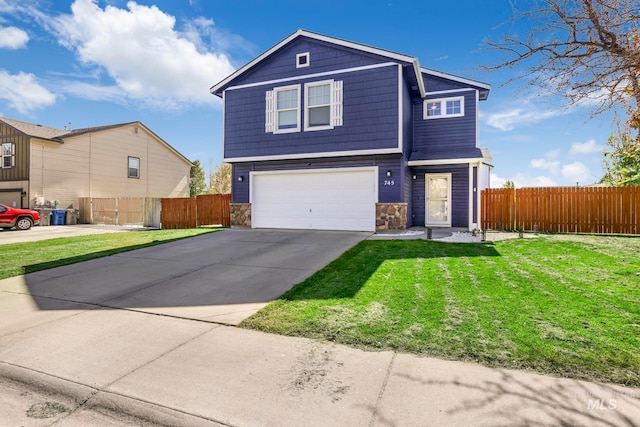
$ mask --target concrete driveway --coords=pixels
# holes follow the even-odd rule
[[[330,231],[230,229],[188,239],[34,273],[0,281],[0,290],[30,294],[40,310],[70,310],[86,304],[115,308],[124,308],[151,313],[234,325],[239,323],[296,284],[302,281],[360,241],[366,239],[371,233]]]
[[[0,245],[4,244],[39,241],[62,237],[73,237],[86,235],[145,230],[149,228],[144,227],[130,226],[117,226],[90,224],[79,224],[75,225],[53,226],[35,226],[28,230],[6,229],[0,229]]]

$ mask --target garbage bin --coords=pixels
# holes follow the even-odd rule
[[[40,215],[40,226],[47,226],[51,225],[51,209],[45,208],[37,208],[33,210],[36,210]]]
[[[62,210],[57,209],[53,210],[52,209],[52,214],[51,225],[65,225],[65,220],[66,210]]]
[[[77,210],[70,209],[66,211],[66,224],[69,225],[76,225],[78,221],[79,211]]]

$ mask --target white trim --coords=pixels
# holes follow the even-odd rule
[[[395,154],[403,152],[397,148],[391,148],[389,149],[381,149],[359,150],[329,152],[289,154],[277,155],[230,158],[223,158],[223,162],[228,163],[233,163],[257,161],[277,160],[308,159],[328,157],[360,156],[382,154]]]
[[[480,91],[476,90],[475,105],[475,147],[478,148],[479,142],[479,92]]]
[[[459,96],[457,97],[438,98],[424,99],[423,102],[423,120],[444,119],[448,118],[461,117],[465,116],[465,100],[464,96]],[[453,101],[460,101],[460,113],[447,114],[447,103]],[[431,103],[440,103],[440,115],[428,116],[428,108],[427,106]]]
[[[414,72],[416,76],[421,97],[425,98],[426,94],[426,90],[423,78],[422,79],[422,74],[420,70],[420,65],[417,58],[414,58],[413,62]]]
[[[221,125],[222,131],[222,139],[221,137],[222,145],[222,158],[226,157],[225,156],[224,154],[225,148],[225,122],[226,100],[226,91],[223,91],[222,96],[222,127]]]
[[[427,91],[426,96],[435,95],[464,92],[471,91],[477,91],[477,89],[469,88],[463,88],[459,89],[455,89],[438,91],[428,92]]]
[[[334,80],[324,80],[322,81],[317,81],[306,83],[304,85],[304,131],[311,131],[328,130],[334,128],[333,119],[334,115],[332,110],[334,109],[334,88],[333,86]],[[329,104],[327,105],[329,108],[329,124],[321,126],[309,126],[309,109],[308,100],[309,98],[308,89],[315,86],[325,86],[329,85]]]
[[[486,160],[485,158],[460,158],[458,159],[449,159],[427,160],[416,160],[408,162],[408,166],[428,166],[437,165],[460,164],[473,163],[482,162]]]
[[[330,172],[333,173],[347,172],[366,171],[374,171],[374,179],[373,181],[374,185],[375,203],[378,203],[379,197],[378,186],[379,166],[365,166],[363,167],[352,167],[330,168],[332,167],[324,168],[302,169],[287,169],[281,170],[259,171],[249,171],[249,184],[250,188],[249,195],[249,203],[253,203],[253,177],[260,175],[274,175],[289,174]]]
[[[269,85],[277,84],[294,81],[335,75],[338,74],[354,72],[385,67],[394,66],[399,64],[389,62],[387,63],[377,64],[330,71],[285,78],[264,81],[229,87],[224,91],[255,87]]]
[[[477,168],[477,163],[473,164],[469,163],[469,172],[468,201],[468,227],[470,231],[478,226],[473,221],[473,167],[476,166]]]
[[[300,120],[301,94],[301,86],[301,84],[293,85],[273,88],[273,104],[274,124],[273,133],[278,134],[300,132],[301,126]],[[296,111],[296,128],[289,128],[279,129],[279,112],[277,105],[277,100],[278,92],[289,91],[292,90],[297,90],[297,98],[295,111]],[[292,108],[282,110],[285,111],[291,111],[294,109]]]
[[[296,55],[296,68],[301,68],[308,67],[310,64],[310,55],[309,51],[304,53],[300,53]],[[302,57],[306,57],[306,61],[304,64],[300,64],[300,58]]]
[[[431,227],[434,226],[439,226],[450,227],[451,225],[453,208],[452,210],[452,173],[425,173],[425,226]],[[445,222],[443,221],[435,223],[429,223],[428,220],[429,216],[428,209],[429,196],[428,194],[429,190],[428,189],[429,185],[428,181],[429,177],[447,177],[448,181],[447,209],[447,221]]]
[[[457,76],[450,74],[429,69],[422,67],[421,70],[423,73],[434,76],[439,77],[458,82],[468,84],[489,90],[491,89],[491,85],[477,81]]]
[[[398,64],[398,149],[402,151],[403,145],[403,82],[403,77],[402,68],[401,64]]]
[[[304,36],[309,38],[326,42],[390,58],[399,61],[410,63],[414,63],[414,71],[416,71],[416,79],[421,80],[421,74],[417,73],[419,66],[417,58],[361,44],[347,41],[299,29],[262,54],[239,69],[220,82],[210,88],[210,92],[214,93],[220,88],[224,86],[237,77],[269,56],[277,51],[284,46],[300,36]]]

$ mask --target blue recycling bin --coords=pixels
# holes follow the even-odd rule
[[[66,210],[52,210],[51,226],[52,225],[65,225],[65,222]]]

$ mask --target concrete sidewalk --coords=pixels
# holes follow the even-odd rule
[[[0,291],[0,390],[3,400],[0,413],[4,425],[130,425],[134,424],[167,425],[294,426],[374,426],[463,425],[467,426],[526,425],[630,426],[640,424],[640,390],[550,377],[519,371],[492,369],[468,363],[446,361],[390,352],[370,352],[306,339],[278,336],[199,321],[57,301],[65,310],[42,311],[37,308],[30,296]],[[33,404],[56,403],[66,411],[41,420],[26,416]]]

